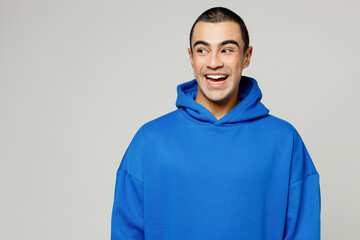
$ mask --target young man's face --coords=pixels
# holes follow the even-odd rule
[[[193,52],[188,48],[191,63],[198,86],[199,90],[197,94],[201,94],[207,99],[214,102],[225,102],[230,98],[237,100],[238,88],[243,69],[249,65],[253,47],[249,46],[245,53],[243,52],[244,44],[242,38],[240,26],[235,22],[231,21],[216,23],[211,23],[199,21],[195,26],[193,30],[192,43]]]

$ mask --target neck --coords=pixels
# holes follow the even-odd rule
[[[206,108],[213,114],[216,119],[220,119],[233,109],[240,101],[238,97],[238,91],[237,89],[236,94],[231,95],[230,97],[224,100],[220,101],[213,101],[207,98],[201,91],[198,86],[196,98],[195,101],[202,105]]]

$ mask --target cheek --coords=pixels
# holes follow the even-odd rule
[[[200,62],[195,62],[194,65],[194,70],[197,72],[201,72],[201,70],[203,66],[204,65]]]
[[[193,62],[195,66],[199,66],[203,65],[206,61],[206,57],[204,56],[194,56],[193,58]]]
[[[228,60],[228,66],[230,66],[231,67],[233,71],[240,71],[242,67],[242,63],[243,59],[242,58],[238,56],[235,56],[229,59]]]

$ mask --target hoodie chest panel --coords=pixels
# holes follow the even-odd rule
[[[150,178],[148,183],[160,183],[159,190],[164,190],[168,187],[183,186],[190,184],[195,187],[203,188],[207,186],[211,189],[218,188],[225,186],[242,186],[251,187],[260,191],[266,191],[270,179],[276,174],[279,169],[284,169],[288,166],[283,158],[288,155],[278,150],[278,144],[273,138],[269,137],[263,132],[254,130],[246,126],[238,126],[240,127],[222,128],[206,128],[188,129],[185,131],[180,131],[173,135],[170,133],[165,137],[157,139],[152,146],[152,150],[148,156],[151,161],[148,166],[150,168],[148,172]]]
[[[291,148],[287,144],[289,140],[282,137],[266,124],[261,124],[253,122],[235,127],[222,128],[216,127],[200,127],[196,124],[179,124],[182,128],[167,128],[166,132],[151,134],[152,143],[144,145],[144,161],[145,167],[144,174],[145,214],[146,228],[154,233],[153,239],[177,239],[173,236],[179,236],[184,239],[264,239],[263,232],[249,233],[248,229],[261,229],[267,220],[282,219],[286,208],[288,172]],[[183,234],[191,232],[189,236]],[[273,213],[279,213],[276,217]]]

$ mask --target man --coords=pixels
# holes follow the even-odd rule
[[[288,122],[269,114],[269,110],[260,102],[262,94],[256,80],[242,75],[242,70],[249,65],[252,52],[246,27],[242,19],[229,9],[218,7],[207,10],[199,16],[191,29],[189,55],[196,79],[178,85],[176,105],[177,109],[142,125],[133,138],[124,155],[117,173],[112,219],[111,238],[115,240],[216,240],[233,240],[237,239],[256,240],[311,240],[320,239],[320,196],[319,175],[297,130]]]

